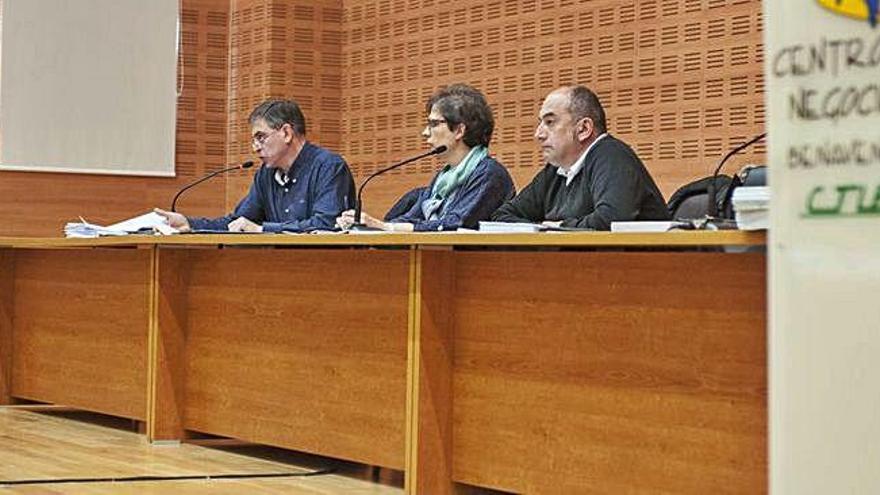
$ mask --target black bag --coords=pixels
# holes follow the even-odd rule
[[[715,204],[718,218],[727,219],[733,219],[732,197],[734,189],[742,185],[747,186],[763,186],[767,184],[766,173],[766,166],[761,165],[757,166],[747,166],[734,176],[720,175],[715,178],[716,182]],[[708,212],[708,203],[707,199],[709,185],[712,180],[710,176],[689,183],[679,188],[670,198],[667,207],[673,219],[696,219],[705,217]]]
[[[708,200],[709,184],[714,179],[710,176],[686,184],[674,192],[667,204],[668,211],[673,219],[696,219],[705,217],[708,212]],[[715,204],[721,218],[732,218],[732,211],[725,211],[729,209],[728,193],[732,191],[731,185],[739,182],[739,180],[726,175],[720,175],[715,178],[716,183]]]

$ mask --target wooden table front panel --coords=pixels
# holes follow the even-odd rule
[[[191,252],[187,303],[184,428],[400,469],[404,466],[407,371],[407,322],[409,307],[408,290],[410,254],[408,250],[323,250],[226,249]]]
[[[526,493],[763,493],[767,488],[766,424],[766,322],[765,257],[761,254],[597,252],[590,253],[498,252],[456,254],[454,309],[453,477],[456,481]]]
[[[149,316],[150,251],[141,249],[93,249],[89,250],[16,250],[14,264],[12,396],[55,403],[140,420],[146,419],[147,347]]]
[[[13,402],[11,395],[12,349],[14,284],[14,261],[15,253],[10,249],[0,249],[0,405],[6,405]]]

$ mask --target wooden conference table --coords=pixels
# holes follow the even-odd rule
[[[404,470],[407,493],[452,494],[455,482],[526,493],[634,492],[755,493],[767,491],[767,398],[765,234],[730,231],[644,234],[580,233],[519,234],[195,235],[93,239],[0,238],[0,404],[28,398],[144,421],[149,440],[183,439],[193,430]]]

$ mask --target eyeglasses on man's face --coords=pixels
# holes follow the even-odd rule
[[[281,130],[282,129],[274,129],[267,132],[260,131],[252,136],[252,147],[262,147],[269,137]]]

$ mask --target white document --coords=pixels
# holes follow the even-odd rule
[[[495,221],[479,221],[479,232],[486,232],[511,233],[534,232],[542,232],[548,230],[548,227],[540,224],[526,223],[494,222]]]
[[[674,221],[621,221],[617,222],[612,222],[610,228],[611,232],[639,232],[643,233],[658,232],[666,232],[679,227],[689,226],[688,222]]]
[[[166,235],[178,233],[178,230],[173,228],[168,225],[164,217],[154,212],[150,212],[145,214],[113,224],[109,226],[102,226],[89,223],[80,216],[80,222],[71,222],[66,224],[64,230],[66,237],[85,238],[90,238],[102,236],[120,236],[138,232],[142,230],[150,230]]]
[[[150,212],[145,214],[107,226],[106,229],[131,233],[137,232],[143,229],[151,229],[168,226],[166,219],[160,215],[154,212]]]

